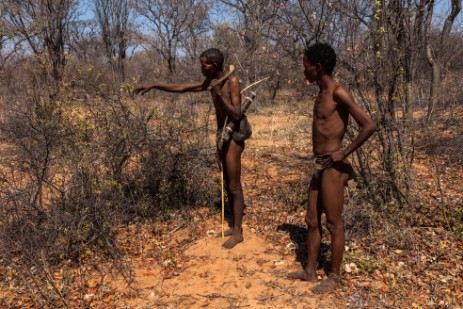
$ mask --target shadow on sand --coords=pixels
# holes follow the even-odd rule
[[[302,268],[305,268],[307,264],[308,251],[307,250],[307,234],[308,230],[300,226],[286,223],[278,226],[277,230],[280,231],[288,232],[292,241],[299,245],[295,251],[296,256],[296,260],[302,265]],[[330,245],[328,244],[321,243],[317,260],[317,269],[324,269],[326,273],[330,271],[331,263],[327,259],[328,255],[330,251]]]

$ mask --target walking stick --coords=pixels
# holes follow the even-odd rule
[[[222,160],[219,161],[221,161],[220,165],[221,169],[221,202],[222,206],[221,213],[221,230],[222,242],[224,239],[224,174]],[[225,129],[225,125],[227,124],[227,120],[228,116],[226,116],[223,129]]]
[[[221,195],[222,203],[221,220],[221,232],[222,240],[224,240],[224,178],[223,171],[223,167],[222,165],[221,176],[221,187],[222,197]]]
[[[222,160],[220,159],[220,155],[219,155],[221,174],[221,201],[222,205],[221,218],[221,222],[222,228],[221,226],[221,231],[222,241],[224,238],[224,177]],[[230,65],[229,67],[229,71],[222,77],[218,79],[218,83],[222,82],[231,76],[235,70],[235,66],[234,65]],[[212,86],[208,86],[207,90],[211,91],[213,87]],[[227,118],[229,117],[226,117],[224,125],[224,130],[227,123]]]

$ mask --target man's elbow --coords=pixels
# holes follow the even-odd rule
[[[368,126],[368,130],[369,136],[373,135],[377,130],[377,127],[375,123],[374,122],[370,122],[372,123]]]

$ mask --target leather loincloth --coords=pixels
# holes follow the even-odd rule
[[[342,161],[333,163],[330,168],[333,168],[339,171],[339,172],[348,174],[349,177],[346,183],[352,180],[354,180],[355,182],[356,176],[355,172],[353,169],[351,165],[346,158]],[[327,158],[330,154],[327,154],[323,155],[314,155],[314,168],[312,176],[317,179],[321,178],[323,172],[326,168],[323,167],[323,160]]]

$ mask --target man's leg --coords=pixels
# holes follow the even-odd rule
[[[231,230],[226,232],[226,234],[231,236],[222,246],[228,249],[231,249],[237,244],[243,241],[242,224],[244,205],[244,200],[242,187],[240,179],[241,173],[241,157],[244,147],[244,142],[236,142],[235,140],[231,139],[225,150],[225,156],[223,160],[224,177],[226,182],[229,204],[231,208],[232,212],[233,221]]]
[[[321,183],[321,197],[327,221],[327,227],[331,236],[331,247],[332,273],[327,279],[312,290],[315,293],[325,293],[334,289],[340,282],[340,276],[345,237],[344,232],[344,224],[342,216],[344,199],[344,187],[348,178],[348,174],[340,170],[336,165],[324,171]]]
[[[316,273],[317,261],[321,240],[322,231],[321,220],[322,208],[319,191],[320,185],[320,179],[313,177],[310,184],[308,192],[308,207],[305,220],[308,227],[307,241],[308,251],[308,257],[307,264],[304,270],[305,271],[289,273],[287,277],[291,279],[298,279],[306,281],[317,282],[317,275]]]

